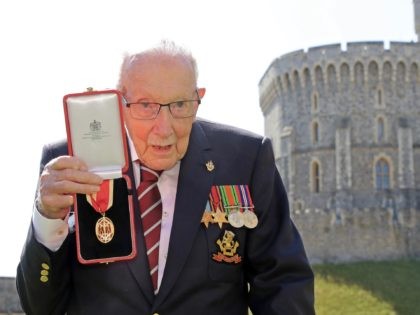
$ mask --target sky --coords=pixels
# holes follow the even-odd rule
[[[0,276],[14,276],[30,222],[42,148],[44,144],[66,137],[62,101],[65,94],[85,91],[88,86],[97,90],[115,87],[123,55],[140,51],[165,39],[173,40],[191,50],[199,65],[199,86],[208,88],[198,113],[200,117],[244,128],[264,135],[264,119],[259,106],[258,84],[265,71],[274,59],[292,51],[328,44],[362,41],[415,41],[412,0],[206,0],[153,0],[74,0],[70,1],[52,0],[16,0],[0,2],[0,89],[3,98],[0,107],[0,140],[3,148],[0,157],[3,178],[0,182]]]

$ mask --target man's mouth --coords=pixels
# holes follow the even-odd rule
[[[165,151],[170,149],[172,145],[152,145],[152,147],[156,150]]]

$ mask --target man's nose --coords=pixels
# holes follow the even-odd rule
[[[169,107],[162,107],[159,112],[155,119],[154,131],[159,134],[163,136],[171,135],[172,131],[172,122],[173,118],[171,113],[169,109]]]

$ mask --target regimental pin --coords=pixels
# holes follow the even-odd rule
[[[213,162],[214,161],[209,160],[211,161],[209,161],[206,163],[206,167],[209,172],[212,172],[214,170],[215,166]]]
[[[217,240],[216,243],[219,247],[220,251],[212,254],[212,259],[218,262],[222,262],[238,264],[242,261],[242,257],[237,254],[237,250],[239,246],[239,242],[235,240],[235,234],[231,231],[225,230],[222,238]]]

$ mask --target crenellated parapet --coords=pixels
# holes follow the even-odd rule
[[[300,50],[286,54],[274,60],[265,73],[259,83],[261,108],[265,113],[272,103],[273,94],[284,98],[292,97],[306,89],[319,90],[332,93],[336,90],[349,89],[348,84],[369,87],[378,87],[384,83],[397,89],[402,83],[418,82],[420,78],[419,70],[420,64],[420,43],[391,42],[388,48],[384,42],[355,42],[343,47],[339,44],[309,48],[307,52]]]
[[[375,145],[379,141],[393,146],[397,145],[398,122],[400,118],[405,119],[413,130],[413,143],[420,146],[420,129],[418,125],[420,102],[420,43],[391,42],[388,47],[382,42],[353,42],[343,47],[339,44],[314,47],[289,53],[274,60],[265,73],[259,83],[260,95],[260,106],[265,118],[267,136],[273,138],[273,142],[281,145],[280,135],[283,128],[292,128],[295,132],[293,146],[295,151],[334,148],[337,140],[334,136],[337,123],[344,118],[350,120],[351,147]],[[277,157],[281,157],[282,153],[280,148]],[[276,126],[272,125],[275,120]]]

